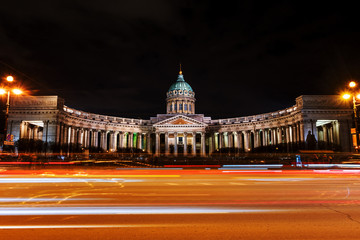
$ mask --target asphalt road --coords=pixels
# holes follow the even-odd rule
[[[195,170],[53,170],[49,172],[42,170],[0,170],[0,240],[33,239],[216,239],[360,239],[360,170],[281,171]]]

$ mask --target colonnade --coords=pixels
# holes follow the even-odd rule
[[[219,132],[214,133],[209,144],[211,145],[210,148],[215,150],[223,148],[237,148],[242,149],[247,152],[254,148],[265,146],[283,144],[304,142],[304,130],[303,126],[299,123],[287,126],[272,127],[274,128],[255,129],[239,131]]]
[[[149,142],[150,135],[140,132],[126,132],[106,130],[101,130],[86,128],[77,127],[65,125],[61,125],[59,131],[60,131],[59,136],[58,142],[63,145],[70,144],[78,144],[85,148],[100,148],[104,150],[111,151],[115,151],[120,148],[134,148],[143,150],[150,151],[150,145],[145,143]]]
[[[32,124],[28,122],[22,122],[21,125],[20,130],[21,128],[20,134],[20,138],[25,139],[31,139],[38,140],[42,140],[43,136],[43,127],[41,126]]]
[[[216,132],[209,136],[209,153],[223,148],[235,148],[242,149],[246,152],[250,151],[254,148],[272,145],[287,144],[305,142],[307,141],[308,134],[312,133],[316,141],[322,141],[329,144],[340,144],[339,133],[339,129],[337,121],[334,121],[329,124],[318,126],[314,125],[310,127],[300,123],[290,125],[259,129],[246,130],[238,131]]]
[[[67,125],[63,123],[57,124],[49,121],[29,122],[23,121],[20,125],[20,138],[39,140],[46,142],[54,142],[63,145],[70,145],[75,144],[84,148],[99,148],[111,152],[124,148],[133,148],[142,150],[151,153],[168,155],[172,154],[176,156],[180,153],[184,155],[199,155],[204,156],[225,148],[236,148],[248,152],[255,148],[276,145],[307,142],[308,133],[312,133],[317,142],[325,145],[334,144],[340,144],[340,122],[336,120],[330,121],[319,122],[316,126],[316,121],[298,122],[290,125],[248,129],[232,131],[230,127],[226,132],[224,129],[202,129],[198,131],[191,130],[187,131],[158,130],[154,132],[150,131],[125,131],[103,130]]]

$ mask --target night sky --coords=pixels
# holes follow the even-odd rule
[[[165,112],[166,93],[171,84],[176,81],[180,63],[182,64],[184,77],[196,92],[196,112],[214,118],[236,117],[275,111],[294,105],[297,96],[309,94],[337,94],[350,79],[360,80],[360,20],[358,8],[342,1],[334,3],[327,1],[231,1],[173,1],[163,0],[95,1],[91,0],[75,1],[14,1],[1,1],[0,12],[0,75],[13,74],[32,95],[58,95],[65,99],[65,104],[79,110],[122,117],[147,118]]]

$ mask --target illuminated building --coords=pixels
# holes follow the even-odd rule
[[[64,105],[64,101],[57,96],[25,96],[13,98],[9,115],[9,122],[8,133],[14,135],[15,141],[20,139],[38,139],[50,144],[61,146],[76,144],[85,149],[93,148],[111,152],[125,148],[134,148],[159,155],[196,155],[207,156],[222,149],[234,149],[238,152],[247,152],[255,149],[273,146],[285,146],[286,151],[291,151],[291,146],[299,146],[305,149],[311,148],[310,137],[314,138],[314,148],[319,148],[320,144],[328,146],[339,146],[341,151],[351,151],[351,138],[350,134],[352,110],[343,102],[339,101],[339,95],[304,95],[296,98],[295,105],[278,111],[250,116],[221,119],[212,119],[203,115],[195,113],[195,93],[180,71],[177,81],[168,89],[166,101],[166,114],[160,114],[149,119],[136,119],[102,115],[81,111]]]

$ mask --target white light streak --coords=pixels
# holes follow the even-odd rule
[[[128,215],[147,214],[145,215],[154,214],[215,214],[238,213],[250,213],[271,212],[275,210],[259,209],[223,209],[207,208],[171,207],[18,207],[16,208],[0,208],[0,216],[22,216],[35,215],[39,216],[50,215]]]
[[[47,178],[0,178],[0,183],[72,183],[79,182],[77,183],[92,182],[116,182],[114,181],[123,182],[143,182],[143,180],[133,179],[126,179],[114,178],[110,179],[90,178],[56,178],[51,177]]]
[[[100,225],[18,225],[0,226],[0,230],[13,229],[54,229],[75,228],[130,228],[151,227],[158,227],[171,226],[167,224],[141,224],[125,225],[127,224],[122,225],[118,224],[112,225],[104,225],[98,224]],[[175,226],[177,225],[172,225]]]
[[[63,198],[0,198],[0,202],[32,202],[49,201],[61,201],[65,199]],[[90,201],[97,200],[103,200],[103,198],[69,198],[65,200],[68,201],[78,201],[76,200],[82,201],[86,200]]]

